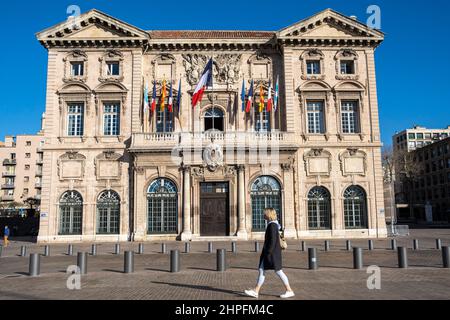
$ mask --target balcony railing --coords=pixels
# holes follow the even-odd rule
[[[4,184],[0,186],[2,187],[0,188],[5,189],[13,189],[15,188],[14,184]]]
[[[14,196],[12,195],[2,195],[1,197],[0,195],[0,200],[3,201],[14,201]]]
[[[38,159],[36,162],[37,165],[42,165],[43,163],[43,159]]]
[[[213,142],[227,148],[245,148],[256,147],[265,144],[268,148],[275,147],[282,149],[297,149],[299,145],[294,133],[288,132],[207,132],[203,133],[139,133],[133,134],[131,147],[130,150],[135,152],[144,151],[167,151],[172,149],[177,146],[182,147],[203,147]]]
[[[16,159],[5,159],[3,162],[3,164],[4,166],[9,165],[16,165],[17,163]]]
[[[35,188],[39,189],[42,188],[42,183],[40,182],[36,182],[35,184]]]
[[[42,177],[42,170],[37,170],[35,174],[36,177]]]
[[[14,177],[16,176],[15,172],[3,172],[2,175],[2,177]]]

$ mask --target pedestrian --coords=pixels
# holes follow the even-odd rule
[[[281,227],[277,219],[277,214],[274,208],[269,208],[264,210],[264,219],[268,221],[265,234],[265,240],[263,249],[259,263],[259,276],[256,288],[251,290],[245,290],[245,294],[254,298],[258,298],[260,290],[265,280],[265,270],[274,270],[283,283],[286,288],[286,293],[280,295],[280,298],[290,298],[295,296],[295,295],[289,284],[288,278],[282,270],[282,250],[280,242],[280,233]]]
[[[7,245],[8,247],[9,241],[8,239],[10,235],[10,231],[8,226],[6,225],[4,228],[4,246],[6,249]]]

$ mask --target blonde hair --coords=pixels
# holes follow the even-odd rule
[[[270,221],[274,221],[278,219],[278,217],[275,209],[273,208],[267,208],[264,210],[264,214]]]

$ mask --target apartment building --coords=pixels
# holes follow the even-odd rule
[[[447,128],[441,129],[428,129],[424,127],[420,126],[414,126],[413,128],[404,130],[401,132],[397,133],[393,136],[393,140],[394,152],[403,151],[409,152],[428,145],[432,144],[432,143],[446,138],[450,136],[450,124]]]

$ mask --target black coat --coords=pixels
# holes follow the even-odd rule
[[[270,223],[266,229],[264,247],[260,258],[260,262],[259,266],[261,266],[261,263],[264,262],[264,270],[273,270],[277,271],[282,270],[282,257],[280,241],[279,229],[278,224],[274,223]]]

